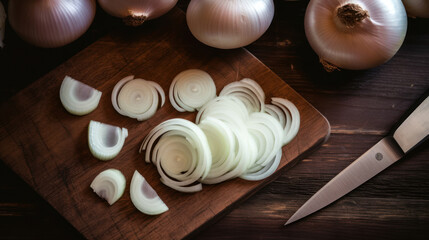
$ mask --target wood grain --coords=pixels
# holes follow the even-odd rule
[[[157,124],[172,117],[179,117],[193,120],[195,113],[177,113],[169,103],[161,108],[153,118],[142,123],[117,114],[111,106],[109,97],[116,82],[126,76],[131,75],[158,82],[163,89],[168,89],[172,79],[181,71],[192,68],[204,69],[212,76],[219,91],[228,83],[247,77],[254,79],[262,86],[268,99],[275,96],[286,98],[295,103],[302,117],[300,130],[295,140],[284,148],[280,169],[288,169],[301,158],[326,140],[330,131],[329,124],[323,116],[269,69],[244,49],[225,51],[210,48],[196,41],[187,30],[184,13],[176,8],[160,20],[151,22],[138,31],[128,28],[114,31],[96,42],[1,105],[1,111],[10,113],[0,120],[0,158],[44,198],[77,229],[88,239],[128,239],[132,238],[165,239],[180,239],[193,233],[205,224],[215,220],[278,176],[280,172],[263,181],[251,182],[238,179],[211,186],[205,186],[203,191],[193,194],[179,193],[161,184],[156,169],[152,166],[143,163],[142,156],[138,154],[138,148],[144,136]],[[129,181],[134,170],[138,170],[157,191],[159,195],[169,207],[169,211],[159,216],[146,216],[137,211],[126,194],[116,203],[110,207],[93,193],[88,186],[96,175],[103,170],[112,167],[121,170]],[[87,146],[87,125],[91,119],[127,128],[130,133],[119,156],[112,161],[102,162],[92,157]],[[72,116],[63,109],[58,97],[59,88],[65,75],[69,75],[103,92],[99,107],[91,114],[81,117]]]

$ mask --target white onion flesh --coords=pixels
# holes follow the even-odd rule
[[[246,78],[239,81],[231,83],[225,86],[222,90],[219,95],[222,96],[227,95],[231,96],[235,96],[241,100],[246,106],[249,112],[265,111],[264,110],[265,95],[261,87],[258,83],[251,79]]]
[[[247,180],[256,181],[266,178],[273,174],[280,164],[282,153],[282,147],[291,141],[297,134],[300,124],[300,118],[299,111],[293,103],[283,98],[272,98],[272,104],[264,105],[265,95],[259,84],[251,79],[243,79],[243,80],[226,85],[219,96],[208,102],[199,109],[195,121],[198,125],[183,119],[171,119],[163,122],[150,131],[143,141],[140,150],[145,152],[145,161],[155,164],[164,184],[176,190],[184,192],[193,192],[202,190],[202,184],[215,184],[239,177]]]
[[[4,46],[3,40],[4,40],[5,25],[6,21],[6,13],[2,3],[0,1],[0,47],[3,48]]]
[[[90,186],[93,190],[100,198],[104,199],[111,205],[115,203],[123,194],[126,186],[126,180],[123,174],[119,170],[115,169],[108,169],[103,171],[96,176],[92,182]]]
[[[144,177],[136,170],[133,175],[130,186],[130,197],[132,202],[137,209],[143,213],[149,215],[158,215],[169,210],[167,206],[158,195],[155,190],[151,187]]]
[[[225,1],[203,0],[191,0],[186,11],[187,24],[192,34],[201,42],[209,46],[222,49],[229,49],[243,47],[257,40],[267,30],[271,23],[274,15],[274,4],[272,0],[233,0]]]
[[[286,121],[284,125],[283,126],[284,135],[283,140],[283,145],[285,145],[289,143],[297,134],[299,130],[300,124],[300,115],[298,110],[294,104],[288,100],[287,99],[279,98],[272,98],[272,104],[278,107],[282,110],[286,117]]]
[[[403,3],[405,8],[408,15],[408,16],[412,17],[425,18],[429,18],[429,1],[427,0],[402,0]]]
[[[103,93],[87,85],[68,76],[66,76],[62,82],[60,89],[60,99],[62,104],[67,111],[72,114],[81,116],[89,113],[96,109],[99,103],[102,94]]]
[[[262,180],[270,176],[275,172],[279,165],[281,160],[282,155],[282,151],[280,148],[276,155],[268,164],[264,166],[260,165],[255,166],[254,168],[250,169],[244,174],[240,176],[240,178],[251,181],[257,181]]]
[[[216,87],[213,80],[210,75],[206,72],[198,69],[190,69],[182,72],[177,75],[173,80],[170,86],[169,91],[169,98],[172,105],[177,111],[182,112],[189,111],[187,112],[192,112],[201,108],[205,104],[216,96]]]
[[[144,20],[149,20],[160,17],[166,13],[173,8],[176,4],[178,0],[98,0],[99,3],[103,10],[104,10],[109,14],[116,17],[124,19],[124,22],[128,25],[137,26],[143,24]]]
[[[126,128],[122,128],[115,126],[91,120],[89,124],[88,131],[88,142],[89,148],[94,157],[104,161],[112,159],[118,155],[122,148],[124,144],[125,140],[128,135],[128,131]]]
[[[154,163],[156,165],[162,181],[166,185],[174,189],[179,189],[184,192],[192,192],[202,190],[200,185],[197,181],[205,178],[210,170],[212,159],[209,145],[206,137],[202,130],[195,124],[185,119],[170,119],[160,124],[150,131],[143,141],[140,151],[145,150],[145,161]],[[172,170],[170,166],[179,166],[180,170]]]
[[[311,0],[307,8],[305,16],[305,32],[308,40],[312,48],[319,56],[327,71],[332,71],[338,68],[354,70],[368,69],[384,63],[393,57],[402,45],[407,29],[407,18],[405,10],[401,0],[330,0]],[[343,21],[344,18],[338,16],[337,11],[345,6],[352,6],[362,8],[355,13],[367,13],[360,16],[360,21]]]
[[[136,119],[139,121],[147,120],[155,114],[158,108],[163,106],[165,102],[165,93],[159,84],[154,82],[141,79],[134,79],[134,76],[127,76],[119,81],[115,86],[112,92],[111,99],[114,109],[121,115]],[[161,97],[161,103],[159,103],[159,97]]]
[[[10,25],[21,38],[34,45],[40,47],[51,48],[63,46],[75,40],[85,33],[90,26],[95,16],[96,6],[95,0],[76,0],[72,1],[58,0],[34,0],[30,1],[18,0],[9,1],[8,12]]]

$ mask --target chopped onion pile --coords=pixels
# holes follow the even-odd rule
[[[196,117],[196,124],[184,119],[170,119],[160,124],[150,131],[143,141],[140,151],[145,150],[145,161],[154,163],[157,167],[162,182],[173,189],[184,192],[193,192],[202,190],[201,183],[208,184],[214,184],[238,177],[254,181],[263,179],[274,173],[280,163],[282,152],[282,147],[291,141],[297,134],[300,124],[300,115],[295,105],[286,99],[278,98],[272,98],[271,104],[265,104],[265,94],[258,83],[250,78],[228,84],[222,91],[219,96],[209,101],[200,108]]]
[[[206,72],[198,69],[190,69],[182,72],[177,75],[173,80],[170,86],[169,91],[169,98],[172,105],[177,111],[182,112],[189,111],[187,112],[192,112],[201,108],[205,104],[212,99],[216,97],[216,87],[213,80],[210,75]]]
[[[162,213],[170,209],[166,205],[161,199],[153,188],[149,184],[141,174],[136,170],[132,178],[130,186],[130,194],[131,200],[137,209],[142,212],[149,215],[157,215]]]
[[[114,87],[111,98],[113,107],[119,114],[142,121],[147,119],[153,116],[158,108],[158,107],[162,107],[165,102],[165,94],[160,85],[154,82],[141,79],[134,79],[134,76],[127,76],[118,82]],[[161,98],[161,102],[159,105],[159,95]]]
[[[91,120],[89,124],[88,131],[88,144],[91,152],[93,156],[101,160],[108,160],[112,159],[117,156],[120,151],[124,145],[125,139],[128,135],[128,131],[126,128],[122,128],[115,126],[110,125]]]
[[[111,205],[115,203],[123,194],[126,186],[126,180],[123,174],[119,170],[115,169],[108,169],[103,171],[96,176],[92,182],[90,186],[98,196],[104,199]]]
[[[67,111],[72,114],[81,116],[92,112],[98,105],[102,94],[103,93],[87,85],[68,76],[66,76],[62,82],[60,90],[60,99],[62,104]]]

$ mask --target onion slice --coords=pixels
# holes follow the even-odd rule
[[[60,90],[60,99],[62,104],[67,111],[72,114],[81,116],[87,114],[91,112],[98,106],[102,93],[99,91],[87,85],[68,76],[66,76],[62,82]]]
[[[249,113],[253,112],[257,112],[264,111],[265,99],[265,95],[263,90],[259,84],[255,81],[249,78],[244,78],[242,80],[230,83],[223,88],[219,95],[222,96],[226,95],[238,97],[247,107]]]
[[[123,194],[126,186],[126,180],[123,174],[119,170],[111,168],[113,169],[108,169],[103,171],[96,176],[92,182],[90,186],[98,196],[104,199],[111,205],[115,203]]]
[[[216,97],[216,87],[214,82],[210,75],[206,72],[198,69],[190,69],[182,72],[177,75],[173,80],[170,86],[169,91],[169,98],[172,105],[177,111],[182,112],[189,111],[187,112],[192,112],[201,108],[205,104],[212,99]]]
[[[160,124],[150,131],[143,141],[141,146],[140,151],[144,150],[146,162],[151,162],[155,164],[161,177],[161,181],[166,185],[179,191],[186,192],[191,192],[200,191],[201,187],[197,181],[206,177],[210,170],[212,159],[210,148],[206,137],[203,131],[195,124],[187,120],[178,118],[168,120]],[[173,167],[178,167],[179,169],[174,170]]]
[[[287,144],[297,135],[300,125],[300,115],[298,110],[294,104],[288,100],[283,98],[272,98],[272,104],[280,108],[285,115],[286,117],[286,121],[284,127],[283,125],[284,133],[283,142],[283,146]]]
[[[130,194],[131,200],[134,205],[137,209],[143,213],[150,215],[157,215],[167,211],[169,209],[165,203],[161,199],[153,188],[149,184],[143,176],[136,170],[133,175],[130,186]]]
[[[108,160],[112,159],[117,156],[120,151],[124,145],[125,139],[128,135],[128,131],[126,128],[122,128],[99,122],[91,120],[89,124],[88,131],[88,142],[89,148],[93,156],[101,160]]]
[[[256,168],[249,169],[246,173],[240,176],[240,178],[250,181],[258,181],[264,179],[268,177],[274,173],[278,167],[280,163],[282,155],[282,151],[283,150],[279,149],[276,155],[267,165],[263,166],[261,165],[257,165]]]
[[[163,106],[165,102],[165,94],[161,86],[154,82],[141,79],[136,79],[131,75],[120,80],[115,86],[112,92],[111,99],[114,109],[120,114],[132,118],[134,118],[140,121],[146,120],[153,116],[158,108]],[[161,102],[159,105],[159,97],[161,97]]]

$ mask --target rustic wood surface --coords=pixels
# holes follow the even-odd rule
[[[425,144],[408,156],[330,206],[288,227],[282,227],[283,223],[313,194],[339,172],[379,140],[408,108],[429,86],[429,19],[409,19],[407,36],[403,45],[394,58],[384,65],[365,71],[343,71],[332,74],[325,73],[305,38],[303,26],[303,18],[307,1],[275,1],[276,11],[274,20],[265,36],[246,48],[317,108],[331,123],[332,131],[330,139],[320,148],[234,209],[228,214],[196,235],[194,239],[232,239],[236,238],[263,239],[425,239],[429,234],[429,177],[428,173],[429,143]],[[0,161],[0,239],[79,239],[84,237],[4,164]],[[95,22],[82,38],[68,46],[58,49],[39,49],[22,42],[7,25],[6,32],[6,48],[0,52],[1,90],[1,100],[6,101],[15,94],[115,28],[120,27],[120,22],[111,18],[98,9]],[[180,1],[179,6],[185,10],[188,1]]]
[[[181,239],[192,235],[204,225],[208,225],[270,182],[283,171],[290,168],[311,151],[326,141],[330,132],[329,123],[320,113],[261,62],[243,48],[227,51],[207,47],[194,39],[187,27],[184,11],[176,8],[157,21],[146,22],[144,28],[123,28],[114,30],[29,86],[1,105],[0,111],[9,113],[0,118],[0,157],[3,161],[86,237],[90,239]],[[212,76],[219,93],[226,84],[248,77],[257,81],[265,92],[267,101],[273,97],[286,98],[295,104],[300,114],[301,120],[298,134],[283,150],[283,155],[277,173],[261,181],[248,181],[236,179],[220,184],[205,185],[202,191],[192,194],[180,193],[162,184],[159,180],[159,174],[153,165],[145,164],[138,149],[143,139],[153,127],[168,119],[179,117],[194,121],[196,113],[178,113],[169,102],[156,111],[154,116],[142,122],[120,115],[113,109],[110,96],[113,88],[119,80],[129,75],[157,82],[166,92],[175,76],[186,69],[202,69]],[[89,186],[96,175],[107,168],[119,169],[130,182],[135,170],[139,171],[156,191],[170,209],[158,216],[143,215],[133,205],[126,193],[111,207],[95,195]],[[88,148],[87,137],[87,125],[92,120],[99,121],[128,129],[128,136],[120,153],[111,161],[99,161],[92,156]],[[84,116],[77,117],[66,112],[61,105],[58,95],[62,80],[67,74],[101,91],[103,95],[96,110]]]

